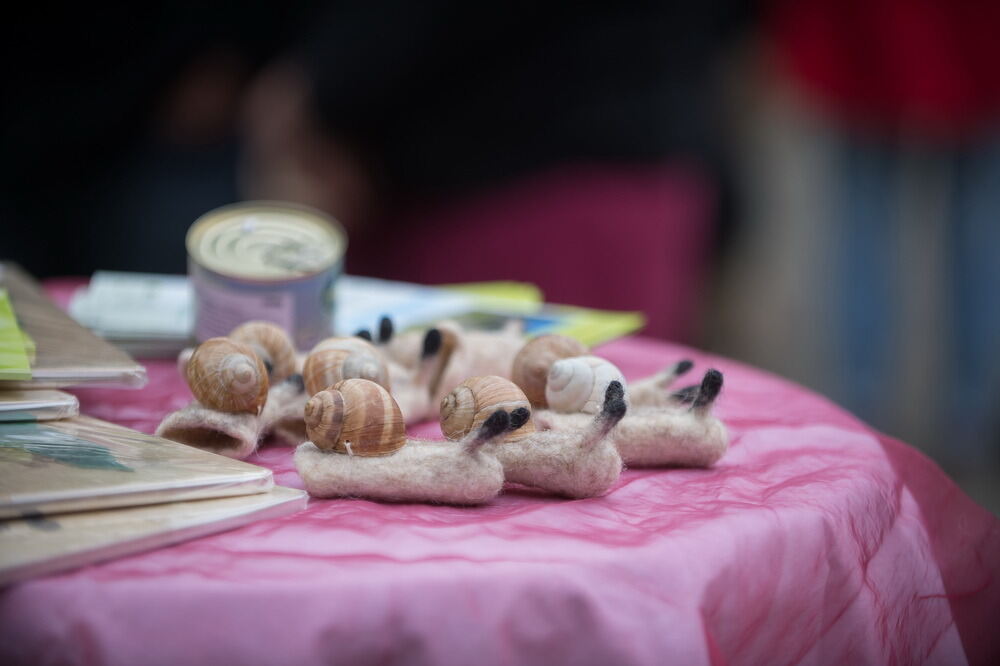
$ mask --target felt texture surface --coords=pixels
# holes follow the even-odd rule
[[[306,435],[304,417],[304,408],[309,396],[294,383],[290,382],[283,382],[270,390],[267,404],[262,411],[262,431],[264,435],[273,434],[277,442],[289,446],[297,446],[307,439]]]
[[[495,456],[483,448],[494,448],[491,444],[469,451],[463,444],[454,442],[411,440],[402,448],[388,456],[374,457],[353,456],[320,450],[311,442],[304,442],[295,452],[294,463],[308,492],[315,497],[359,497],[394,502],[422,502],[463,505],[474,505],[488,502],[501,490],[504,480],[503,469]]]
[[[196,402],[167,415],[156,429],[155,435],[238,459],[245,459],[255,451],[262,437],[273,433],[278,443],[295,447],[306,439],[303,411],[307,397],[294,382],[283,382],[269,389],[267,400],[260,414],[240,413],[228,413],[208,408]]]
[[[506,480],[572,498],[594,497],[604,494],[617,483],[622,467],[622,459],[609,433],[615,428],[602,418],[591,415],[586,415],[585,420],[574,427],[561,430],[539,431],[524,439],[496,446],[496,454],[502,465]]]
[[[442,322],[436,325],[443,332],[447,331],[453,335],[456,342],[431,401],[432,417],[436,417],[441,400],[457,386],[470,377],[490,375],[494,375],[509,379],[511,375],[513,360],[524,343],[524,339],[519,329],[510,328],[499,332],[490,332],[470,331],[453,322]]]
[[[254,452],[263,430],[263,422],[259,415],[247,413],[228,413],[208,408],[196,402],[182,409],[167,415],[156,429],[155,434],[160,437],[217,453],[231,458],[244,459]]]
[[[429,378],[429,369],[418,363],[412,366],[405,366],[390,359],[387,363],[390,379],[391,393],[399,406],[405,423],[410,424],[419,423],[432,417],[432,412],[436,414],[436,407],[432,409],[431,398],[428,382]]]
[[[725,425],[705,409],[692,410],[685,407],[653,407],[635,406],[634,401],[627,414],[611,432],[610,437],[626,466],[635,467],[673,466],[708,467],[716,463],[727,452],[729,439]],[[588,414],[562,414],[547,410],[535,410],[534,417],[537,427],[560,432],[574,432],[585,426],[593,417]]]
[[[633,381],[687,356],[695,361],[694,377],[715,366],[725,374],[725,385],[714,409],[730,430],[731,448],[711,469],[626,469],[608,494],[572,501],[513,487],[479,508],[312,498],[305,512],[12,586],[0,592],[0,663],[181,664],[403,663],[420,664],[636,664],[809,663],[1000,664],[996,611],[1000,604],[1000,521],[970,499],[928,458],[904,443],[876,432],[826,399],[785,380],[732,361],[649,339],[629,338],[597,348]],[[150,383],[142,391],[76,390],[83,412],[150,433],[165,415],[192,400],[172,362],[149,362]],[[248,460],[272,469],[280,485],[302,487],[289,448],[263,446]],[[410,430],[413,436],[439,437],[438,425],[432,422]]]

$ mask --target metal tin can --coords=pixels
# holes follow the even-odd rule
[[[336,221],[318,211],[290,204],[274,202],[246,202],[215,209],[197,219],[187,233],[188,268],[195,298],[195,337],[200,342],[212,337],[224,336],[243,321],[258,319],[274,322],[289,332],[298,349],[307,350],[332,332],[335,282],[342,272],[347,240],[344,230]]]

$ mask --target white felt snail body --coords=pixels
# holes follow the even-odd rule
[[[389,391],[391,387],[388,367],[380,352],[370,343],[359,338],[327,338],[316,345],[306,358],[303,367],[303,378],[307,394],[312,395],[345,379],[358,378],[376,382]]]
[[[439,412],[441,429],[447,439],[458,440],[480,427],[491,414],[500,409],[510,413],[521,408],[530,414],[530,405],[524,393],[511,381],[501,377],[489,375],[469,378],[463,382],[442,399]],[[509,431],[504,437],[504,441],[516,441],[531,435],[536,430],[529,416],[525,421],[520,421],[517,428]]]
[[[202,343],[195,349],[185,367],[185,377],[196,399],[204,406],[224,412],[237,413],[243,412],[258,413],[266,402],[269,383],[266,369],[262,361],[249,346],[233,342],[226,338],[212,338]]]
[[[614,364],[595,356],[580,356],[556,360],[550,367],[545,388],[546,402],[552,410],[565,413],[580,412],[595,414],[600,410],[607,387],[613,381],[618,381],[624,389],[626,384],[623,374]]]
[[[284,380],[296,372],[297,368],[297,360],[295,347],[287,333],[277,325],[267,321],[249,321],[233,329],[227,337],[232,341],[249,346],[269,369],[270,383],[276,384]]]
[[[507,412],[496,410],[479,429],[469,433],[460,443],[406,439],[399,409],[392,397],[380,386],[365,379],[348,379],[320,392],[307,403],[305,418],[310,439],[295,450],[294,462],[308,492],[315,497],[337,497],[354,496],[387,501],[411,501],[462,504],[479,504],[489,501],[503,486],[503,469],[495,455],[485,450],[485,445],[503,436],[510,426]]]

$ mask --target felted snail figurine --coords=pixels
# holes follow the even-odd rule
[[[262,361],[267,369],[271,384],[276,384],[296,373],[297,367],[297,357],[295,347],[287,333],[280,327],[270,322],[262,321],[250,321],[240,325],[231,331],[227,337],[234,342],[244,344],[250,347]]]
[[[514,359],[510,377],[525,393],[535,408],[551,408],[561,412],[585,411],[594,414],[604,388],[613,378],[622,381],[620,370],[601,358],[596,361],[576,361],[577,357],[596,358],[589,356],[585,346],[574,338],[557,334],[547,334],[535,338],[525,343]],[[653,375],[628,384],[626,401],[632,406],[677,406],[677,398],[667,389],[673,381],[691,369],[691,360],[682,360]],[[588,373],[587,364],[601,377],[586,391]],[[547,399],[547,390],[559,395],[552,406]],[[549,389],[549,379],[554,369],[557,377],[553,386]],[[580,396],[588,396],[581,401]]]
[[[195,349],[185,367],[186,380],[196,399],[204,406],[224,412],[236,413],[245,412],[258,414],[266,402],[269,383],[266,368],[261,360],[249,346],[232,341],[226,338],[212,338],[202,343]]]
[[[633,382],[624,398],[629,404],[629,413],[612,433],[612,438],[626,465],[633,466],[677,465],[707,467],[715,463],[728,450],[728,434],[723,424],[711,414],[711,408],[722,387],[723,375],[715,370],[707,371],[701,383],[672,393],[666,389],[678,377],[689,371],[693,364],[688,360],[682,360],[649,377]],[[575,340],[552,334],[527,342],[515,358],[512,377],[529,385],[525,391],[544,392],[549,409],[536,409],[533,415],[538,429],[574,432],[587,425],[596,403],[596,397],[603,388],[617,382],[625,386],[620,371],[607,361],[593,357],[568,356],[576,346]],[[544,385],[539,386],[538,378],[549,363]]]
[[[671,466],[709,467],[719,460],[728,449],[728,433],[723,423],[713,415],[711,409],[723,386],[723,374],[711,368],[705,374],[700,384],[673,394],[671,406],[632,405],[627,415],[613,432],[613,441],[625,463],[634,467]],[[534,416],[538,428],[559,431],[576,431],[591,418],[585,413],[560,413],[553,410],[536,410]]]
[[[491,414],[499,409],[512,413],[519,409],[530,414],[530,405],[524,393],[511,381],[497,376],[481,376],[469,378],[444,397],[440,406],[440,423],[443,434],[447,439],[458,440],[480,427]],[[536,431],[530,417],[517,422],[517,429],[509,430],[504,438],[505,442],[516,441],[529,436]]]
[[[622,458],[613,441],[612,434],[625,416],[627,408],[624,398],[624,388],[618,381],[608,383],[597,415],[573,414],[577,418],[571,427],[535,431],[526,437],[496,447],[496,454],[502,465],[506,480],[573,498],[582,498],[603,495],[618,481],[622,467]],[[527,418],[526,407],[511,413],[511,423]]]
[[[503,467],[485,445],[503,436],[509,428],[509,416],[504,410],[497,410],[458,443],[408,439],[405,435],[401,413],[393,398],[383,387],[368,380],[354,378],[341,381],[311,398],[304,411],[310,440],[297,447],[294,462],[308,492],[315,497],[334,497],[355,496],[387,501],[406,501],[475,504],[487,502],[499,492],[503,483]]]
[[[373,381],[388,389],[390,388],[389,370],[381,354],[370,342],[356,337],[334,337],[320,341],[307,356],[303,366],[303,378],[308,395],[314,395],[324,389],[344,379],[359,378]]]
[[[301,374],[297,373],[299,361],[291,340],[280,327],[267,322],[255,321],[238,326],[228,337],[209,340],[195,348],[182,351],[178,360],[179,371],[187,379],[196,399],[192,404],[166,415],[157,428],[156,435],[241,460],[253,453],[263,438],[273,434],[281,443],[297,445],[305,439],[303,408],[307,398]]]

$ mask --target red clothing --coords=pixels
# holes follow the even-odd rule
[[[949,134],[972,130],[1000,119],[1000,3],[986,0],[774,0],[766,27],[782,68],[815,97],[851,122],[879,127]]]

